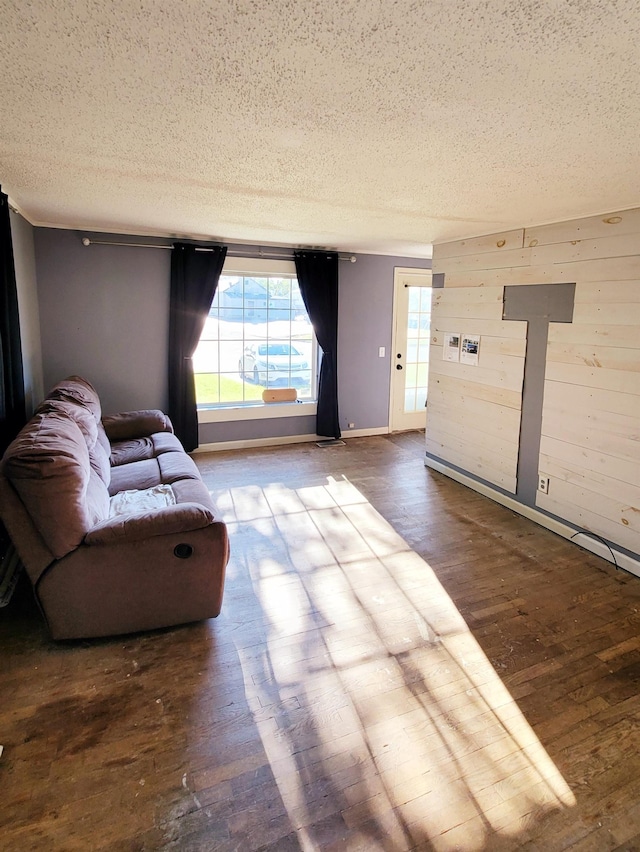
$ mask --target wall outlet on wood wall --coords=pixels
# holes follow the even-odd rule
[[[543,493],[548,494],[549,492],[549,476],[539,475],[539,479],[538,490]]]

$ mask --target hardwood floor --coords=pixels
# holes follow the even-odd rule
[[[409,850],[640,850],[640,580],[423,466],[423,434],[409,434],[348,440],[341,448],[310,445],[196,456],[198,464],[230,529],[232,548],[222,615],[216,620],[154,633],[99,641],[56,644],[49,640],[25,582],[10,607],[0,613],[0,850]]]

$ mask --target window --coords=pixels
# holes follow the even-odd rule
[[[428,286],[413,286],[408,287],[407,344],[407,350],[405,366],[405,412],[424,412],[427,398],[429,350],[431,340],[430,326],[431,322],[431,306],[432,288]]]
[[[311,401],[316,399],[316,381],[317,343],[300,293],[293,262],[236,258],[227,258],[219,284],[194,357],[196,396],[199,409],[261,405],[264,388],[294,387],[300,400]]]

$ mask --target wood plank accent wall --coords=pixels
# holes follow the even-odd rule
[[[445,288],[432,290],[432,337],[427,418],[427,451],[511,493],[515,493],[527,323],[502,320],[504,286],[447,289],[445,277]],[[478,367],[442,360],[444,332],[456,332],[482,335]]]
[[[549,225],[434,246],[433,271],[444,273],[444,289],[434,290],[433,335],[427,427],[427,452],[513,492],[519,440],[519,407],[526,324],[501,322],[501,292],[506,285],[576,282],[573,323],[550,323],[547,353],[539,470],[550,479],[548,495],[537,491],[536,506],[576,526],[592,532],[636,555],[640,554],[640,209]],[[446,331],[476,332],[482,334],[479,368],[442,362],[442,333]]]

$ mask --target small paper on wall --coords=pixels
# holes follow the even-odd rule
[[[460,333],[445,333],[444,336],[443,355],[443,359],[447,361],[459,362],[460,358],[460,341],[461,337]]]
[[[464,335],[462,339],[460,358],[460,362],[469,365],[478,366],[480,337],[476,335]]]

